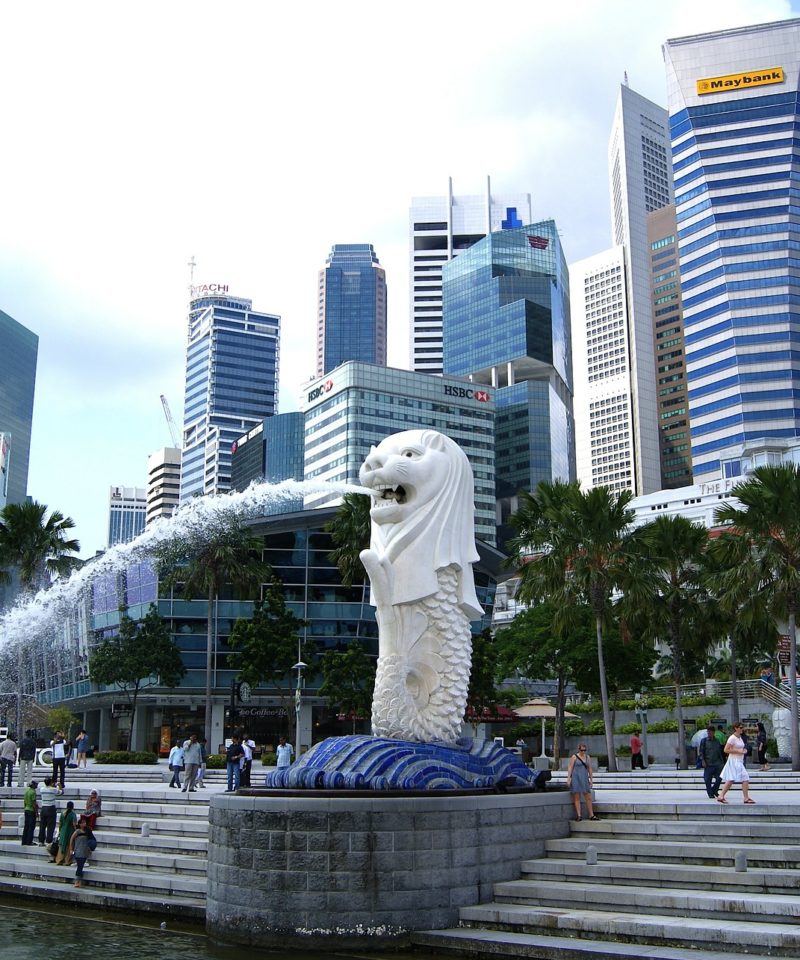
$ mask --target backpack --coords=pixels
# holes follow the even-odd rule
[[[97,840],[94,834],[90,834],[88,838],[87,843],[90,851],[95,851],[97,846]]]

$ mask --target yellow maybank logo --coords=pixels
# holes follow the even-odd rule
[[[751,87],[781,83],[785,80],[783,68],[777,67],[736,74],[701,79],[696,81],[697,95],[701,95]]]

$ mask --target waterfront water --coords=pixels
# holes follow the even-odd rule
[[[44,908],[19,908],[0,901],[0,915],[2,919],[2,943],[0,953],[2,960],[122,960],[242,960],[327,960],[336,954],[261,951],[248,947],[229,946],[213,942],[196,926],[178,930],[175,921],[167,920],[167,930],[159,930],[160,918],[143,917],[125,922],[110,921],[90,912],[70,912],[69,905],[56,901]]]

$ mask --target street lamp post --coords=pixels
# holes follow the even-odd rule
[[[308,665],[298,658],[298,662],[291,668],[297,671],[297,683],[295,695],[296,730],[295,741],[295,760],[299,760],[301,742],[300,721],[303,671]]]
[[[647,701],[639,692],[635,696],[636,706],[635,711],[642,728],[642,739],[643,765],[646,769],[649,765],[648,758],[647,735]]]

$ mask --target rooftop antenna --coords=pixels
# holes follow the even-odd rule
[[[629,85],[629,83],[627,70],[625,70],[624,73],[624,84],[627,88]]]

